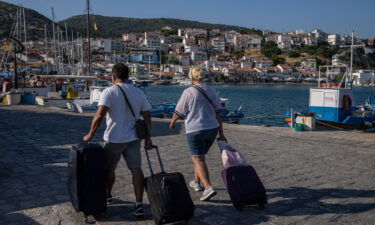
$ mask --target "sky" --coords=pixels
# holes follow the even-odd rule
[[[348,34],[354,29],[358,37],[371,39],[375,38],[375,0],[187,0],[135,0],[131,1],[127,0],[90,0],[93,13],[106,16],[115,16],[137,18],[161,18],[159,17],[193,20],[202,22],[226,24],[261,29],[267,29],[278,32],[283,32],[294,31],[297,29],[302,29],[307,32],[317,28],[325,31],[329,33]],[[2,0],[14,4],[22,4],[24,7],[31,8],[48,17],[51,18],[51,7],[55,8],[54,9],[57,21],[62,20],[75,15],[83,14],[85,10],[86,0]]]

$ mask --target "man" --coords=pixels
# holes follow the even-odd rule
[[[107,199],[110,204],[112,199],[111,193],[113,185],[115,181],[115,170],[122,155],[132,173],[135,196],[136,200],[133,215],[141,218],[144,214],[143,203],[142,203],[144,188],[143,182],[144,178],[143,172],[141,168],[141,155],[140,150],[141,144],[139,139],[136,134],[135,125],[136,119],[131,112],[122,92],[120,88],[124,91],[136,116],[141,114],[151,129],[151,117],[150,112],[151,106],[143,92],[132,85],[127,83],[129,76],[129,68],[121,63],[117,63],[112,70],[112,81],[114,85],[104,90],[101,95],[98,105],[98,110],[95,115],[92,122],[91,128],[88,134],[83,138],[85,142],[91,140],[100,125],[102,120],[106,115],[106,129],[104,133],[105,149],[107,156],[108,169],[107,180]],[[151,137],[145,138],[145,145],[146,149],[150,149],[152,145]]]

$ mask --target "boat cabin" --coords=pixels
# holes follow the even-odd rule
[[[316,114],[315,118],[319,120],[327,121],[332,122],[341,122],[351,115],[351,109],[354,104],[352,94],[352,90],[348,88],[311,88],[310,91],[309,112]]]

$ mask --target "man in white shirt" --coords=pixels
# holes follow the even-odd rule
[[[141,167],[140,139],[137,137],[135,127],[136,120],[142,115],[150,129],[151,127],[151,117],[150,112],[151,106],[143,92],[139,89],[132,85],[127,83],[129,76],[129,68],[121,63],[117,63],[112,70],[112,81],[114,85],[104,90],[101,95],[98,105],[98,110],[93,119],[90,131],[83,139],[87,142],[92,139],[105,116],[106,118],[106,129],[104,133],[105,149],[107,156],[108,171],[107,178],[107,199],[110,204],[112,199],[111,193],[113,185],[115,181],[115,170],[122,154],[132,174],[135,196],[136,200],[133,215],[140,217],[144,215],[143,202],[142,204],[144,188],[143,182],[144,176]],[[150,137],[145,138],[145,148],[148,149],[152,148],[152,142]],[[121,89],[123,90],[136,117],[134,117],[126,101]]]

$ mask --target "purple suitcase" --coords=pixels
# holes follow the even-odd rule
[[[222,170],[221,174],[225,185],[226,185],[229,195],[234,206],[237,210],[241,210],[247,205],[256,205],[262,206],[267,203],[267,198],[265,189],[257,174],[255,170],[252,166],[238,166],[234,167],[230,167],[226,169]]]

